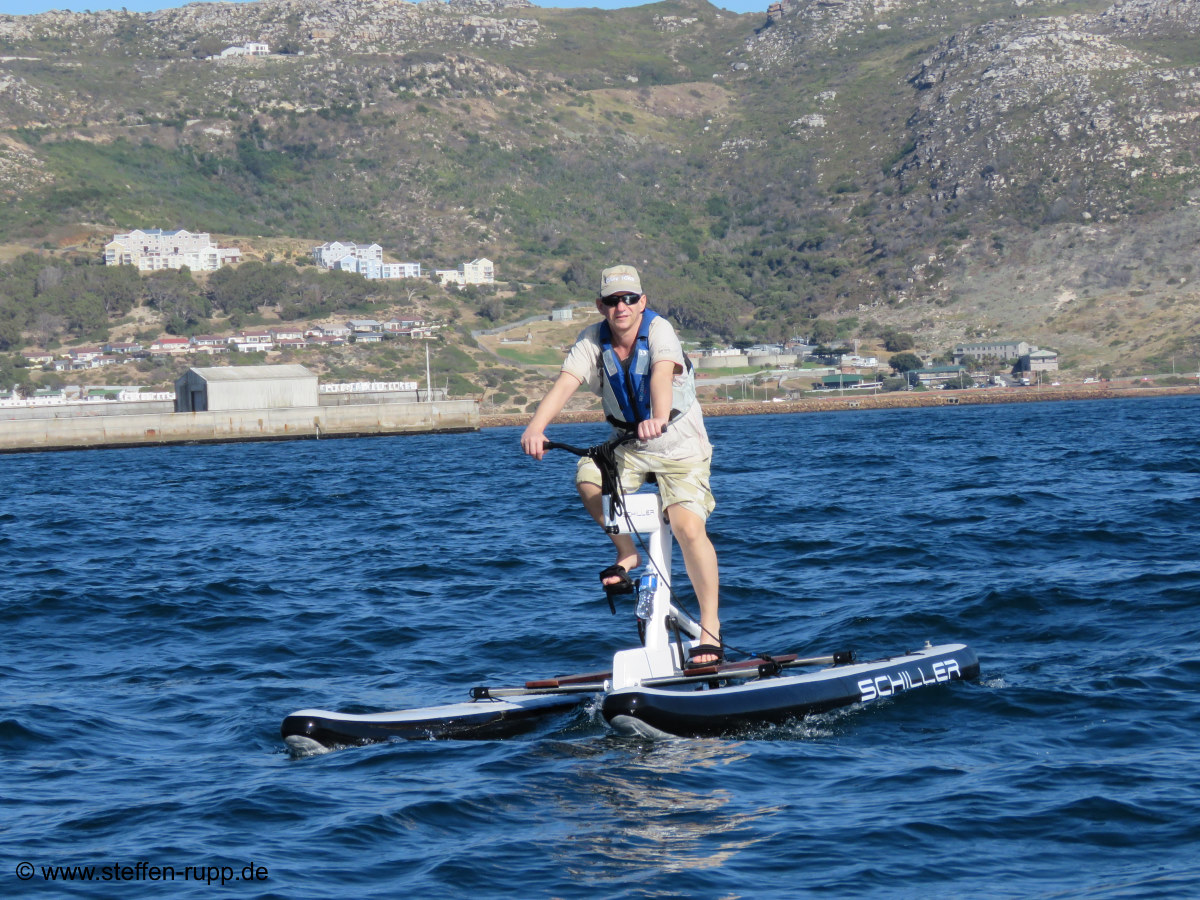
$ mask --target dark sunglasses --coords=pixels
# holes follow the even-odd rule
[[[628,306],[632,306],[637,304],[641,298],[641,294],[620,294],[600,298],[602,303],[607,307],[612,308],[623,302]]]

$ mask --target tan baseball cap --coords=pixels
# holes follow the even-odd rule
[[[622,265],[603,269],[601,276],[600,297],[606,297],[618,294],[630,293],[639,295],[643,294],[638,273],[634,266]]]

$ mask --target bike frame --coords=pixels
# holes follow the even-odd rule
[[[642,597],[649,593],[649,615],[640,616],[643,646],[614,654],[612,682],[613,689],[636,686],[647,679],[674,675],[683,670],[682,654],[699,640],[700,625],[672,602],[672,577],[673,535],[658,493],[639,493],[623,497],[621,513],[613,516],[609,498],[605,498],[605,529],[611,533],[627,533],[642,543],[649,559],[638,581],[638,606],[642,606]]]
[[[647,562],[635,582],[637,607],[643,607],[642,598],[647,597],[650,608],[638,616],[643,642],[641,647],[619,651],[614,655],[611,684],[612,690],[637,686],[647,679],[673,676],[683,671],[685,654],[689,648],[699,643],[700,623],[673,603],[672,580],[673,535],[658,492],[643,492],[621,496],[616,514],[611,495],[603,496],[604,529],[607,534],[629,534],[642,550]],[[629,440],[628,436],[619,436],[606,443],[586,450],[557,442],[548,442],[546,447],[562,449],[598,461],[606,454],[612,454],[619,445]],[[613,489],[621,491],[618,477]]]

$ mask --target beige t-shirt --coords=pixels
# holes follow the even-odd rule
[[[680,342],[670,322],[660,315],[652,321],[647,335],[652,367],[658,361],[668,359],[675,363],[677,369],[673,382],[674,409],[690,403],[682,416],[671,424],[663,435],[650,441],[638,442],[637,449],[673,459],[701,458],[712,455],[700,405],[695,399],[692,375],[688,371]],[[562,371],[575,377],[590,390],[603,399],[606,413],[621,419],[623,415],[611,391],[605,389],[606,379],[602,373],[600,335],[601,323],[596,323],[581,331],[562,366]]]

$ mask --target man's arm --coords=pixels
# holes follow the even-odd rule
[[[545,440],[544,429],[550,424],[562,409],[581,383],[576,376],[561,371],[554,384],[541,401],[534,415],[521,437],[521,446],[525,453],[539,460],[543,458],[545,451]]]

